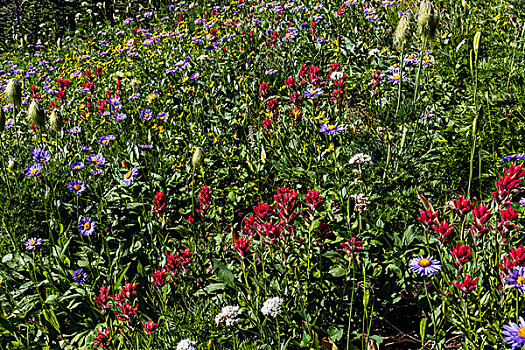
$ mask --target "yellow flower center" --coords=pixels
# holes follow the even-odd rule
[[[78,169],[82,168],[78,165],[74,166],[74,169]]]
[[[78,191],[79,189],[80,191],[81,186],[79,184],[75,184],[73,187],[74,189]]]
[[[149,113],[145,113],[144,116],[146,118],[150,117],[149,116]]]
[[[30,246],[32,246],[36,245],[37,241],[35,240],[31,240],[29,243]]]
[[[394,80],[400,80],[401,76],[397,75],[395,77],[394,75]]]
[[[97,162],[98,161],[97,157],[92,157],[91,160],[93,162]]]
[[[105,139],[103,141],[102,139],[102,144],[105,144],[109,141]]]
[[[126,179],[128,179],[132,176],[132,172],[130,171],[128,171],[125,176]]]
[[[84,230],[89,230],[91,228],[91,224],[88,222],[87,221],[84,225]]]
[[[329,125],[326,127],[330,130],[332,130],[336,129],[336,125]]]
[[[39,169],[35,168],[31,170],[31,174],[35,174],[39,171],[37,170]]]
[[[310,94],[316,94],[317,92],[317,90],[312,90],[311,89]]]
[[[525,338],[525,328],[520,328],[518,332],[518,334],[521,338]]]
[[[419,266],[423,267],[427,267],[431,265],[431,262],[427,259],[421,259],[419,262]]]
[[[516,282],[521,285],[525,283],[525,278],[520,276],[520,277],[517,278]]]
[[[40,160],[42,162],[43,162],[47,159],[45,157],[41,157]]]

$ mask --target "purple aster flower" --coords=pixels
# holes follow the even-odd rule
[[[376,14],[376,12],[375,8],[371,7],[370,8],[366,8],[364,11],[365,16],[370,16]]]
[[[80,219],[78,226],[79,231],[82,235],[87,237],[88,236],[92,235],[95,231],[95,223],[94,223],[92,218],[87,216]]]
[[[196,72],[197,73],[195,73],[191,75],[191,79],[196,80],[198,80],[200,76],[200,74]]]
[[[310,28],[310,25],[308,23],[304,23],[300,25],[300,29],[302,30],[306,30]]]
[[[112,121],[120,121],[118,122],[125,120],[127,117],[128,116],[124,113],[118,113],[114,115],[113,115],[112,119],[114,120]]]
[[[135,93],[128,97],[128,100],[132,100],[131,101],[135,100],[141,96],[141,94],[139,93]]]
[[[278,72],[279,71],[275,69],[272,69],[268,70],[264,73],[267,75],[272,75]]]
[[[424,111],[426,112],[422,113],[420,117],[425,121],[426,121],[430,118],[434,116],[434,115],[433,111]]]
[[[36,175],[40,174],[42,168],[42,164],[36,163],[38,164],[34,164],[29,167],[25,169],[25,176],[28,177],[36,176]]]
[[[142,109],[141,115],[140,115],[143,120],[150,120],[152,118],[152,114],[150,109],[144,109],[143,111]]]
[[[426,276],[427,275],[436,273],[441,267],[441,266],[438,260],[434,260],[432,256],[425,258],[423,256],[419,256],[411,259],[408,264],[409,268],[418,274],[422,276]]]
[[[138,169],[135,167],[134,167],[125,174],[123,180],[123,184],[128,186],[132,184],[134,180],[138,175]]]
[[[504,331],[502,331],[502,335],[504,336],[503,341],[512,347],[512,349],[521,349],[525,344],[525,320],[520,315],[519,320],[519,324],[511,322],[507,325],[503,325]]]
[[[12,127],[13,125],[14,127],[14,119],[8,119],[5,123],[5,127],[8,128]]]
[[[388,77],[388,80],[395,85],[405,81],[406,73],[402,73],[402,77],[399,72],[394,72],[393,75]]]
[[[99,139],[99,143],[103,146],[107,146],[111,140],[108,136],[104,136]]]
[[[393,6],[393,2],[389,0],[383,0],[382,2],[382,6],[386,7],[390,7]]]
[[[330,133],[328,134],[334,135],[339,132],[343,131],[345,129],[341,126],[336,124],[323,124],[319,131],[324,133],[325,132]]]
[[[320,89],[310,88],[304,92],[304,96],[305,95],[310,98],[313,98],[317,96],[321,96],[323,93],[324,92]]]
[[[98,154],[92,154],[87,157],[87,160],[97,166],[104,165],[106,161],[106,160],[102,155]]]
[[[28,251],[33,251],[35,248],[36,247],[41,245],[43,241],[41,238],[31,238],[26,241],[25,246]]]
[[[404,62],[407,63],[417,64],[419,63],[419,59],[417,55],[408,55],[405,59],[404,57]]]
[[[512,269],[509,276],[504,278],[509,282],[508,288],[516,287],[521,293],[525,293],[525,266],[517,266]]]
[[[521,206],[525,206],[525,197],[522,197],[519,202],[519,203]]]
[[[51,158],[49,153],[42,149],[34,149],[31,153],[34,157],[34,161],[41,163],[45,163],[49,161],[50,159]]]
[[[136,145],[139,147],[137,148],[144,149],[152,149],[153,147],[153,145],[141,144]]]
[[[501,160],[502,161],[520,160],[525,160],[525,153],[520,153],[516,154],[503,157]]]
[[[92,149],[92,147],[88,146],[82,146],[79,148],[83,151],[91,151]]]
[[[85,191],[86,188],[84,182],[80,181],[82,180],[74,179],[76,180],[72,180],[69,184],[68,187],[70,191],[76,194],[79,194]]]
[[[73,170],[78,170],[83,169],[85,165],[83,164],[85,163],[79,162],[75,162],[71,164],[70,163],[70,168]]]
[[[166,121],[168,118],[168,114],[165,112],[160,112],[157,118],[157,120],[162,121]]]
[[[79,269],[73,272],[73,279],[76,283],[80,284],[84,284],[86,282],[87,276],[88,276],[86,272],[83,271],[83,269]]]
[[[377,20],[378,16],[378,14],[373,14],[375,15],[369,15],[365,16],[365,19],[370,21],[374,21]]]
[[[90,171],[90,175],[91,174],[96,176],[97,175],[99,175],[103,173],[103,170],[101,169],[94,169]]]
[[[71,128],[67,131],[71,134],[77,134],[81,132],[81,127],[77,126]]]

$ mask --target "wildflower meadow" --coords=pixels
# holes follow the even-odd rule
[[[0,93],[0,349],[160,349],[166,350],[275,349],[525,349],[525,170],[525,4],[523,0],[324,1],[290,0],[269,2],[250,0],[214,1],[10,1],[0,11],[10,19],[1,24]]]

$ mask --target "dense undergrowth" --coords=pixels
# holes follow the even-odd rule
[[[51,32],[36,44],[23,43],[2,56],[3,117],[1,139],[0,342],[5,349],[126,349],[395,348],[440,348],[460,344],[464,348],[499,348],[506,342],[518,348],[524,343],[521,301],[525,274],[521,223],[525,201],[522,197],[524,114],[524,13],[519,3],[451,2],[398,3],[387,1],[360,4],[354,1],[318,3],[297,1],[264,3],[248,1],[214,4],[182,2],[158,8],[136,7],[132,18],[113,13],[115,24],[93,28],[87,21],[59,40]]]

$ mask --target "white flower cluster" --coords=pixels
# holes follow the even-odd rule
[[[239,306],[227,306],[223,307],[220,313],[216,316],[215,320],[216,324],[219,324],[224,322],[227,326],[231,326],[237,323],[238,321],[237,317],[241,314],[241,312]]]
[[[355,195],[350,196],[354,199],[355,203],[355,211],[360,212],[366,211],[367,209],[367,205],[370,204],[370,200],[363,194],[358,194],[356,195]]]
[[[358,153],[351,158],[349,162],[351,164],[373,164],[369,155],[361,153]]]
[[[176,350],[196,350],[195,344],[196,346],[197,342],[190,339],[183,339],[185,340],[181,340],[178,344]]]
[[[261,310],[262,314],[265,315],[269,315],[275,318],[278,315],[282,312],[282,307],[283,301],[284,300],[279,297],[275,297],[269,299],[265,301]]]

